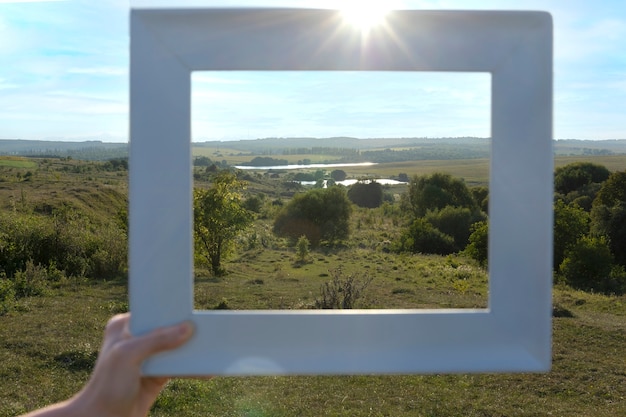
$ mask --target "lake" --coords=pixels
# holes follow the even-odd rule
[[[406,184],[408,183],[391,179],[386,179],[378,178],[373,180],[379,184],[386,185],[397,185]],[[345,186],[349,186],[355,184],[360,180],[354,179],[349,179],[347,180],[339,181],[335,181],[335,183],[341,185]],[[303,185],[314,185],[318,182],[314,181],[293,181],[298,182]],[[326,188],[327,184],[325,179],[323,188]],[[364,183],[368,183],[372,180],[363,180]]]
[[[243,170],[293,170],[304,169],[327,168],[353,167],[370,166],[377,165],[377,163],[369,162],[364,162],[362,163],[345,163],[323,164],[297,164],[273,166],[249,166],[243,165],[239,166],[235,166],[235,168]],[[408,184],[405,182],[390,179],[375,179],[375,181],[383,185],[395,185]],[[334,182],[339,185],[348,186],[355,184],[359,180],[355,179],[349,179],[341,181]],[[305,185],[315,185],[317,181],[293,181]],[[325,179],[323,188],[326,188],[327,184]],[[369,184],[370,180],[369,180],[362,181]]]
[[[324,168],[354,167],[361,166],[370,166],[375,165],[378,163],[368,162],[361,163],[345,163],[323,164],[310,164],[306,165],[302,164],[280,165],[276,166],[249,166],[245,165],[235,166],[235,168],[243,170],[294,170],[301,169]]]

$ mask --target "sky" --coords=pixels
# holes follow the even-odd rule
[[[107,142],[124,142],[128,140],[128,121],[129,7],[168,6],[186,4],[213,7],[297,7],[342,8],[349,0],[240,0],[198,1],[190,0],[100,0],[30,1],[0,0],[0,139],[76,140],[101,140]],[[454,73],[373,73],[289,72],[283,73],[199,72],[192,75],[192,136],[195,141],[250,139],[269,137],[414,137],[489,136],[489,74]],[[559,139],[626,139],[626,0],[586,0],[386,0],[375,2],[396,9],[420,9],[543,10],[551,13],[554,20],[554,138]]]

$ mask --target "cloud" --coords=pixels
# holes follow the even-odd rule
[[[601,20],[593,22],[587,22],[562,28],[562,31],[555,38],[555,59],[558,65],[563,61],[570,63],[573,61],[592,65],[596,65],[604,63],[606,59],[610,59],[614,56],[623,56],[624,39],[626,38],[626,19],[606,18]]]
[[[222,74],[209,73],[204,83],[194,83],[192,95],[192,126],[194,138],[222,138],[284,136],[336,136],[343,135],[359,137],[426,136],[489,136],[490,116],[490,78],[488,74],[449,73],[361,72],[230,72]]]
[[[17,88],[20,86],[19,85],[14,83],[8,82],[8,80],[1,78],[0,79],[0,90],[13,89]]]

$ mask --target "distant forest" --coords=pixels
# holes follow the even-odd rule
[[[66,142],[62,141],[20,140],[0,139],[0,155],[31,157],[42,158],[69,158],[81,160],[101,161],[120,158],[128,157],[128,143],[109,143],[98,141]]]
[[[247,154],[266,156],[309,155],[332,155],[344,162],[398,162],[414,160],[434,160],[487,158],[490,154],[490,139],[469,137],[449,138],[396,138],[362,139],[343,137],[333,138],[269,138],[253,140],[194,142],[193,147],[198,148],[208,147],[217,148],[225,148]],[[128,144],[95,141],[72,142],[4,139],[0,139],[0,155],[47,158],[68,158],[97,161],[128,157]],[[626,139],[614,140],[587,140],[568,139],[554,141],[554,151],[556,155],[603,155],[626,154]]]

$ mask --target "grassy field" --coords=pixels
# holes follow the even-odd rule
[[[610,417],[626,415],[626,297],[584,293],[558,284],[553,290],[553,370],[544,374],[379,375],[343,376],[218,377],[211,380],[178,379],[171,381],[153,408],[152,416],[225,416],[236,417],[339,416],[464,416],[487,417],[522,416],[589,416]],[[351,241],[338,249],[312,251],[304,262],[298,260],[295,251],[271,236],[267,219],[256,223],[254,231],[238,240],[238,250],[224,265],[229,274],[217,279],[202,269],[196,270],[195,307],[206,311],[217,308],[246,309],[312,309],[320,296],[320,288],[339,267],[343,277],[354,275],[361,281],[372,278],[355,307],[364,308],[484,308],[488,300],[488,274],[472,261],[461,256],[406,255],[387,252],[387,245],[400,231],[382,210],[357,209],[353,216]],[[124,280],[104,282],[69,278],[50,285],[45,296],[21,298],[14,309],[0,317],[0,417],[13,416],[69,397],[84,384],[94,364],[105,324],[111,315],[128,310],[127,289]],[[125,204],[126,173],[102,171],[97,164],[58,160],[38,163],[37,169],[4,166],[0,170],[0,210],[19,210],[28,207],[55,207],[68,202],[96,216],[112,215]],[[479,183],[488,170],[488,160],[414,162],[408,165],[382,164],[375,171],[381,176],[444,171]],[[626,169],[626,157],[602,157],[583,159],[603,164],[613,171]],[[557,157],[557,166],[568,162]],[[425,171],[411,172],[412,165]]]
[[[180,379],[171,382],[155,405],[152,415],[159,416],[530,416],[626,416],[626,365],[623,354],[626,343],[626,299],[584,293],[560,287],[553,291],[559,317],[554,319],[553,370],[545,374],[338,376],[218,378],[208,381]],[[85,382],[96,357],[102,331],[109,316],[126,309],[126,288],[123,282],[100,282],[87,285],[68,282],[51,289],[48,296],[22,299],[17,310],[0,318],[0,416],[12,416],[70,396]],[[218,283],[200,277],[196,286],[197,307],[214,308],[219,298],[233,308],[305,308],[316,295],[316,277],[292,263],[290,253],[243,254],[227,264],[232,273]],[[412,256],[397,259],[389,255],[384,261],[390,269],[407,267],[400,281],[390,275],[391,286],[373,285],[364,293],[363,306],[372,308],[376,305],[426,307],[456,305],[474,306],[484,302],[485,278],[479,270],[467,276],[468,267],[462,258]],[[242,276],[241,263],[250,269],[283,257],[288,256],[275,279],[256,283],[248,274]],[[311,285],[309,299],[293,288]],[[213,293],[211,285],[221,284],[231,293]],[[316,253],[312,264],[325,264],[326,255]],[[469,280],[469,288],[455,288],[454,282]]]
[[[20,157],[16,157],[2,156],[0,159],[0,167],[23,168],[31,169],[37,167],[37,163],[29,159]]]
[[[455,177],[462,178],[469,185],[486,185],[489,181],[490,160],[486,158],[478,158],[474,159],[409,161],[405,162],[383,163],[370,166],[340,168],[347,172],[349,178],[358,178],[362,177],[373,178],[387,178],[396,177],[401,173],[406,173],[410,178],[414,175],[427,175],[437,172],[445,172]],[[626,155],[609,155],[605,156],[556,156],[554,162],[556,168],[574,162],[591,162],[605,166],[611,171],[621,171],[626,169]],[[332,161],[335,157],[328,155],[291,155],[289,156],[274,156],[279,159],[286,159],[291,163],[295,163],[299,160],[309,157],[313,163],[327,161]],[[243,156],[227,156],[222,157],[231,164],[237,164],[250,161],[253,157],[249,155]],[[203,154],[215,160],[222,160],[211,155],[207,148],[197,155]],[[197,150],[194,149],[194,156]]]

